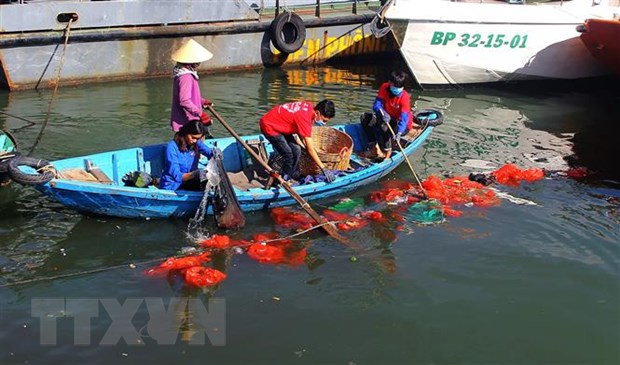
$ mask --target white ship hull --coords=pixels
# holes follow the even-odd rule
[[[400,43],[400,51],[420,86],[469,84],[544,79],[575,79],[603,76],[608,72],[588,51],[580,40],[576,27],[589,17],[613,17],[613,8],[601,5],[593,6],[591,1],[576,0],[558,5],[516,5],[504,3],[453,2],[442,0],[397,0],[387,11],[386,16],[394,28],[395,35]]]

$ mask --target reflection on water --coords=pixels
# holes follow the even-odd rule
[[[440,225],[420,226],[406,221],[401,231],[393,229],[401,223],[375,224],[348,234],[359,246],[358,251],[344,247],[317,232],[307,234],[308,257],[301,267],[261,265],[242,253],[232,252],[215,257],[214,265],[229,276],[221,285],[204,291],[185,287],[179,278],[146,278],[141,271],[193,244],[185,238],[185,220],[145,221],[82,216],[53,202],[31,189],[14,184],[0,191],[0,282],[4,285],[26,280],[34,281],[0,288],[2,303],[0,335],[6,350],[0,357],[1,363],[31,362],[43,358],[66,363],[95,357],[102,363],[116,362],[126,354],[131,361],[178,362],[179,355],[188,361],[289,363],[300,360],[313,363],[509,362],[532,363],[552,362],[617,363],[619,279],[619,177],[616,165],[620,93],[610,94],[607,82],[546,86],[523,84],[514,87],[435,91],[413,90],[416,108],[439,108],[446,120],[410,160],[420,177],[469,174],[478,170],[466,161],[481,160],[497,166],[506,162],[560,171],[575,163],[596,172],[582,181],[555,174],[542,181],[513,188],[497,187],[513,196],[537,203],[534,207],[505,202],[494,208],[463,207],[463,216]],[[14,134],[23,152],[35,147],[33,155],[50,160],[143,144],[160,143],[172,137],[168,124],[171,80],[151,80],[60,89],[40,142],[34,145],[45,120],[51,91],[0,94],[0,110],[18,117],[1,117],[0,125]],[[109,327],[109,318],[92,317],[92,346],[75,347],[70,335],[62,335],[57,346],[39,346],[38,321],[30,316],[30,297],[93,298],[201,298],[226,298],[227,347],[184,347],[195,332],[191,314],[181,308],[178,313],[184,324],[178,346],[154,346],[154,339],[145,339],[147,346],[95,346]],[[361,113],[370,109],[379,85],[388,77],[390,67],[362,66],[297,69],[273,69],[203,76],[200,80],[203,91],[219,111],[240,134],[258,132],[258,118],[274,105],[288,100],[334,98],[338,110],[333,123],[356,123]],[[285,236],[291,232],[275,226],[267,211],[247,214],[246,230],[231,233],[234,239],[246,239],[257,233],[278,231]],[[403,165],[390,177],[411,181],[411,172]],[[350,198],[364,198],[378,187],[370,186],[353,191]],[[137,329],[148,316],[145,306],[136,312]],[[216,123],[212,134],[223,137],[227,132]],[[59,321],[61,328],[72,334],[72,323]],[[335,200],[316,202],[317,209],[335,204]]]

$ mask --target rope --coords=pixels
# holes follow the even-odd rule
[[[134,269],[138,266],[149,264],[156,262],[161,262],[169,258],[170,256],[163,257],[142,261],[136,264],[123,264],[102,268],[87,270],[74,273],[63,274],[52,276],[29,279],[8,283],[0,284],[0,288],[10,287],[15,286],[39,282],[66,278],[79,276],[102,272],[129,267]],[[257,243],[265,244],[267,243],[285,240],[290,240],[296,237],[304,234],[328,224],[340,223],[344,221],[327,221],[302,231],[283,237],[260,241],[245,245],[235,246],[241,248]],[[207,250],[196,250],[196,253],[201,253],[208,252]],[[180,255],[171,256],[177,258],[187,256],[184,254]]]
[[[60,61],[53,91],[48,106],[46,117],[42,125],[41,131],[39,133],[33,145],[27,154],[30,156],[40,141],[43,135],[43,133],[48,123],[51,112],[52,107],[56,99],[57,92],[60,81],[60,76],[63,68],[66,52],[68,42],[70,33],[70,29],[73,19],[69,19],[69,21],[65,30],[65,38],[64,42],[62,55]]]
[[[16,156],[17,155],[13,152],[4,151],[0,152],[0,160],[5,159],[12,158]]]
[[[378,13],[373,19],[370,24],[370,29],[372,34],[377,38],[381,38],[391,31],[392,27],[389,24],[382,28],[379,28],[378,25],[380,18],[382,23],[384,20],[382,16],[380,17]]]
[[[36,123],[28,119],[18,116],[2,111],[0,111],[0,114],[6,115],[6,116],[14,118],[25,122],[31,125],[28,126],[36,125]],[[14,129],[13,131],[15,131]]]
[[[295,237],[302,235],[318,228],[321,228],[326,225],[333,225],[337,223],[342,223],[346,221],[327,221],[311,227],[307,229],[287,236],[278,238],[271,239],[267,240],[259,241],[259,243],[267,243],[285,240],[289,240]],[[244,246],[239,246],[242,247]]]
[[[64,278],[80,276],[95,273],[107,271],[116,269],[121,268],[131,267],[136,264],[123,264],[102,268],[94,269],[73,273],[63,274],[52,276],[42,277],[17,281],[16,282],[0,284],[0,288],[15,286],[32,283],[53,280]],[[148,264],[150,263],[157,262],[167,259],[165,258],[158,258],[154,259],[148,260],[138,263],[138,265]]]
[[[370,24],[371,32],[376,38],[380,38],[386,35],[391,29],[390,25],[380,29],[376,26],[378,19],[384,20],[384,14],[387,10],[392,1],[390,0],[379,9]],[[318,49],[312,54],[307,56],[300,64],[302,65],[308,60],[316,55],[324,49],[333,43],[339,41],[343,37],[352,33],[359,28],[363,28],[364,24],[360,24],[347,32],[339,36],[332,41],[324,45]],[[400,49],[400,42],[396,41]],[[394,36],[395,40],[397,38]]]
[[[350,34],[359,28],[363,27],[363,24],[357,26],[349,31],[339,36],[330,42],[324,45],[318,49],[312,54],[307,56],[304,60],[302,60],[300,64],[302,65],[308,60],[316,55],[327,47],[333,43],[338,41],[343,37],[349,34]]]
[[[41,173],[40,174],[48,172],[52,172],[55,176],[59,175],[58,171],[57,170],[53,165],[49,164],[37,169],[36,168],[37,173]]]

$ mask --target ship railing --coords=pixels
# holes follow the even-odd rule
[[[364,1],[360,0],[270,0],[261,0],[257,5],[259,14],[274,12],[274,16],[278,16],[281,11],[293,11],[301,13],[313,12],[316,17],[320,18],[323,11],[341,11],[349,9],[352,14],[357,14],[360,7],[370,8],[374,6],[378,7],[384,4],[388,0],[368,0]]]

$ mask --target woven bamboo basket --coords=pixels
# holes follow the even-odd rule
[[[344,170],[348,169],[351,155],[353,151],[353,139],[347,134],[334,128],[328,127],[313,127],[312,134],[313,145],[319,157],[327,169],[334,170]],[[322,173],[320,169],[314,162],[308,153],[306,149],[302,149],[302,153],[300,157],[299,166],[300,175],[314,175]]]

